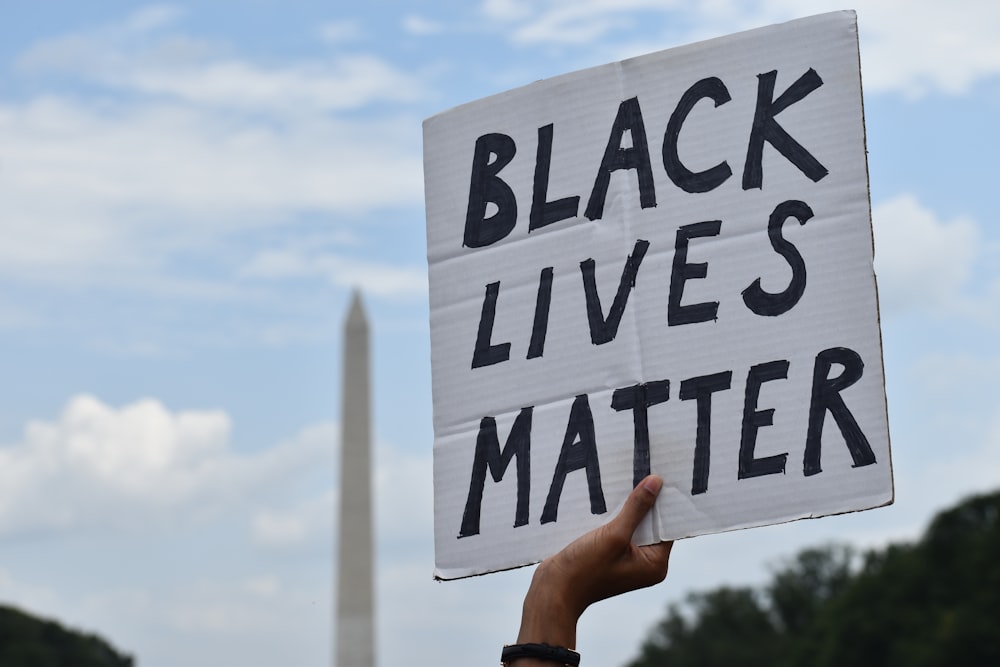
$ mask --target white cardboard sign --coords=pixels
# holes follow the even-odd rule
[[[424,121],[424,147],[434,407],[435,577],[450,579],[535,563],[614,515],[635,482],[652,470],[666,481],[656,506],[635,537],[645,543],[871,508],[892,502],[893,492],[872,241],[855,13],[838,11],[559,76],[453,109]]]

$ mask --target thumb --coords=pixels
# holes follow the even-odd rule
[[[655,503],[657,497],[663,485],[663,481],[658,475],[650,475],[645,478],[632,490],[615,522],[621,530],[627,531],[630,538],[639,524]]]

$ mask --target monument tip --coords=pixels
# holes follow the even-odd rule
[[[346,321],[346,327],[350,328],[355,327],[367,327],[367,319],[360,289],[355,287],[352,292],[351,300]]]

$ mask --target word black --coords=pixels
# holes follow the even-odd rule
[[[514,138],[502,133],[488,133],[477,138],[474,152],[463,240],[465,248],[482,248],[497,242],[511,233],[517,221],[517,199],[513,190],[498,174],[514,159],[517,149]],[[763,185],[762,159],[764,144],[769,143],[814,183],[828,175],[828,170],[804,147],[787,133],[774,117],[824,84],[820,76],[811,67],[779,96],[773,98],[777,70],[759,74],[755,113],[750,128],[742,179],[742,189],[761,189]],[[612,173],[621,170],[635,170],[641,209],[656,207],[657,201],[645,126],[638,98],[634,97],[621,102],[583,215],[591,221],[602,218]],[[733,175],[727,160],[705,170],[694,173],[681,162],[677,148],[681,127],[698,101],[708,98],[717,107],[732,100],[727,86],[715,76],[696,81],[681,97],[667,123],[662,144],[662,162],[667,175],[674,184],[689,193],[705,193],[719,187]],[[580,196],[565,197],[554,201],[547,200],[554,127],[551,123],[539,128],[529,223],[529,232],[562,220],[578,217]],[[631,138],[631,147],[621,146],[627,132]],[[497,210],[487,218],[487,207],[492,204]]]

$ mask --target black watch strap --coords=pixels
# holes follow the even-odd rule
[[[566,648],[537,643],[508,645],[503,648],[501,658],[501,664],[505,665],[519,658],[534,658],[551,661],[572,667],[578,667],[581,657],[579,653]]]

